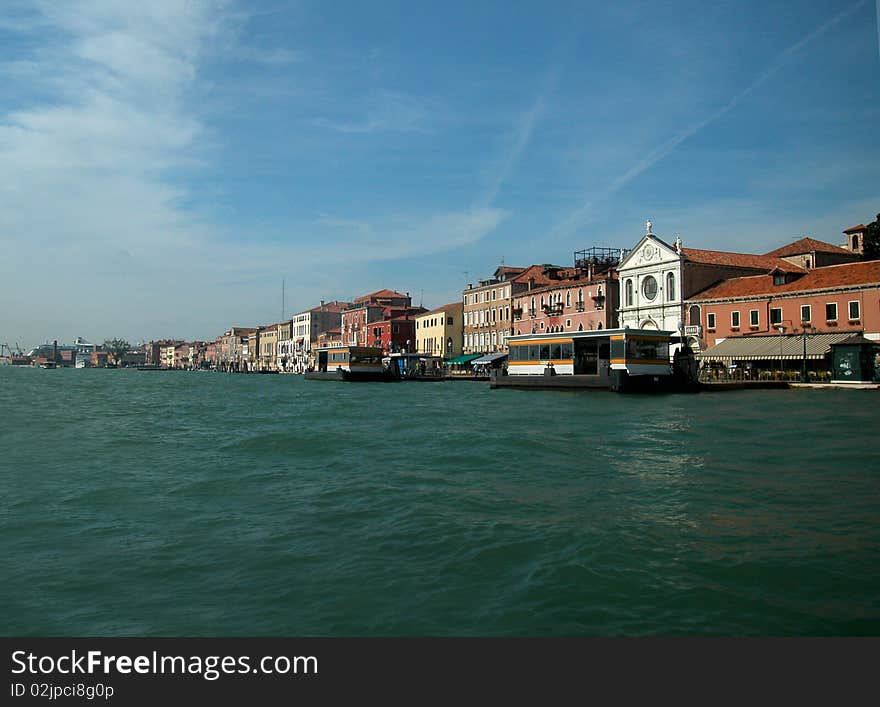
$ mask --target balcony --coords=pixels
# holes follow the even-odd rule
[[[585,310],[585,305],[583,301],[578,301],[575,308],[577,312],[584,312]]]
[[[550,304],[544,305],[543,310],[547,316],[555,316],[563,314],[563,306],[562,302],[557,302]]]
[[[537,313],[535,308],[530,308],[528,311],[530,319],[531,318],[535,318]]]

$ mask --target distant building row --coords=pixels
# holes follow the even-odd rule
[[[708,357],[715,346],[732,337],[797,336],[827,332],[858,332],[871,339],[880,340],[880,261],[860,261],[866,227],[861,225],[845,230],[846,242],[842,247],[806,237],[762,255],[687,248],[678,237],[671,244],[654,234],[649,220],[645,234],[632,249],[593,248],[575,252],[571,266],[545,264],[522,267],[500,266],[490,277],[466,286],[459,301],[430,310],[413,306],[409,295],[385,288],[348,302],[324,302],[285,321],[257,327],[234,327],[212,342],[156,341],[146,347],[146,363],[169,368],[215,368],[221,370],[303,372],[313,366],[315,348],[334,344],[380,347],[387,353],[403,351],[451,360],[506,352],[509,336],[529,333],[578,331],[624,327],[679,332],[682,344]]]

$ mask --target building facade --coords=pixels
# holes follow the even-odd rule
[[[515,278],[527,270],[526,268],[502,266],[495,270],[492,277],[480,281],[475,285],[469,283],[463,292],[462,298],[463,308],[463,353],[470,354],[506,351],[506,339],[512,334],[512,295],[523,289],[523,285],[514,283]]]
[[[706,343],[713,346],[731,337],[847,332],[862,333],[867,339],[880,340],[880,261],[866,261],[817,268],[799,277],[781,277],[779,273],[729,279],[693,297],[691,301],[700,307]]]
[[[645,234],[632,251],[621,260],[618,271],[620,293],[619,326],[640,329],[656,329],[684,334],[689,346],[697,352],[707,346],[702,337],[700,307],[697,303],[689,306],[685,303],[697,293],[729,278],[769,273],[774,270],[784,273],[803,274],[804,269],[780,258],[770,256],[686,248],[678,237],[672,246],[652,233],[652,224],[648,220]],[[681,346],[672,346],[671,354]]]
[[[312,363],[312,350],[317,347],[318,337],[322,332],[333,330],[340,330],[343,311],[352,307],[352,303],[338,301],[326,302],[322,300],[320,305],[296,314],[292,319],[292,352],[295,370],[299,372],[305,371]]]
[[[513,297],[512,315],[515,335],[535,333],[580,331],[616,328],[619,302],[619,292],[616,267],[619,261],[620,249],[594,248],[575,253],[575,267],[550,273],[551,284],[530,288]]]
[[[459,302],[453,302],[415,317],[415,330],[416,352],[431,356],[437,356],[447,359],[462,355],[463,337],[463,304]]]

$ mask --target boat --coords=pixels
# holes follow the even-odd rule
[[[507,371],[493,370],[490,379],[490,388],[581,389],[604,389],[616,392],[669,392],[695,390],[683,372],[687,361],[674,370],[669,354],[670,344],[679,339],[674,332],[656,330],[634,329],[628,328],[575,332],[515,335],[508,339],[509,357]]]
[[[322,380],[356,382],[389,382],[398,380],[391,368],[382,363],[383,350],[379,347],[341,346],[340,345],[316,348],[316,370],[306,372],[303,377],[308,380]]]

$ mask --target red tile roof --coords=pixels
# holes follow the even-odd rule
[[[390,297],[399,298],[406,298],[408,295],[388,289],[383,289],[381,290],[364,295],[355,299],[353,303],[357,304],[365,302],[373,298],[386,298]]]
[[[811,238],[806,237],[764,254],[768,257],[776,257],[781,258],[814,252],[844,254],[852,256],[852,252],[841,247]]]
[[[849,228],[843,231],[843,233],[848,234],[862,231],[866,229],[866,226],[863,224],[859,224]]]
[[[766,255],[759,255],[687,248],[682,248],[682,253],[688,261],[696,263],[732,267],[749,268],[768,272],[777,267],[786,272],[804,272],[803,269],[779,258]]]
[[[422,316],[448,311],[452,309],[459,309],[463,307],[462,302],[453,302],[423,313],[416,316]]]
[[[875,260],[820,267],[793,281],[783,285],[773,285],[773,275],[760,275],[728,279],[691,298],[696,301],[749,297],[763,295],[774,295],[823,290],[837,287],[880,286],[880,260]]]
[[[322,306],[321,304],[306,311],[313,312],[325,311],[336,312],[342,312],[343,310],[351,308],[352,304],[353,303],[337,301],[325,302]]]
[[[532,288],[548,285],[561,282],[559,278],[551,278],[546,273],[547,269],[552,269],[558,272],[566,271],[567,269],[560,266],[555,266],[543,264],[535,264],[531,265],[518,275],[512,279],[513,282],[524,283],[532,282]]]

